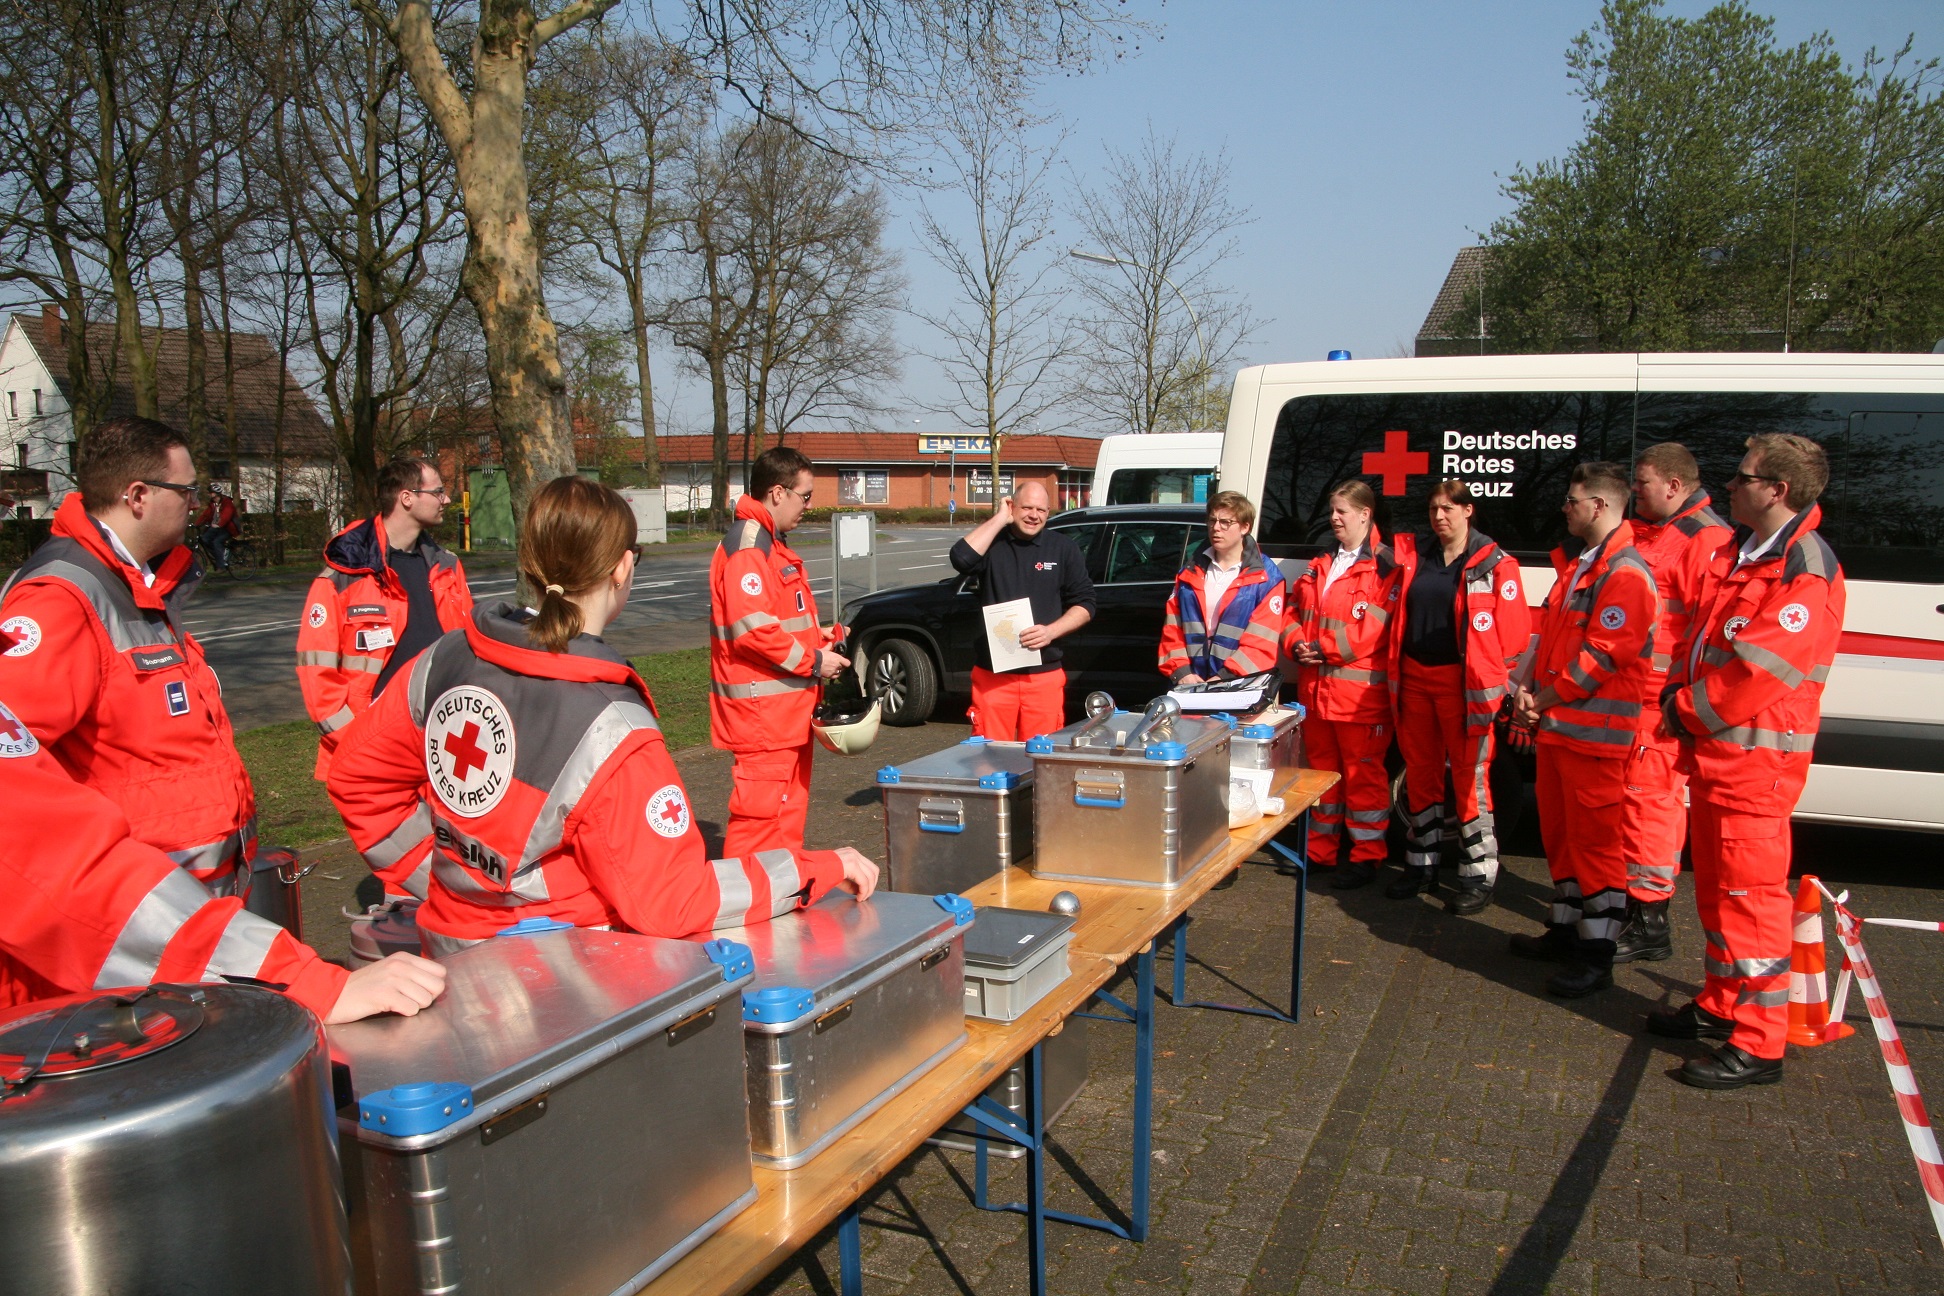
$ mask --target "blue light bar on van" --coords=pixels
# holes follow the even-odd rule
[[[1352,354],[1349,350],[1343,349],[1331,349],[1327,355],[1327,360],[1332,361],[1347,361],[1352,359]]]

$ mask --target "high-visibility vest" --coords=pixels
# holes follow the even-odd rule
[[[1534,693],[1551,686],[1560,701],[1542,712],[1536,739],[1542,745],[1560,745],[1597,757],[1624,758],[1633,748],[1653,675],[1660,598],[1652,570],[1632,545],[1632,527],[1624,520],[1600,545],[1594,558],[1582,570],[1578,545],[1556,548],[1551,555],[1557,578],[1542,608],[1531,682]]]
[[[1222,674],[1244,676],[1275,668],[1285,614],[1286,592],[1281,571],[1262,557],[1253,536],[1245,536],[1239,571],[1227,587],[1218,608],[1208,609],[1205,592],[1211,554],[1206,550],[1178,575],[1167,604],[1159,649],[1159,670],[1172,682],[1191,672],[1207,680]]]

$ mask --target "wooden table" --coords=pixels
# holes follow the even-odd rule
[[[1181,927],[1191,906],[1308,809],[1339,776],[1304,770],[1276,791],[1286,799],[1284,813],[1234,831],[1222,853],[1175,890],[1046,881],[1014,868],[967,893],[976,903],[1043,910],[1056,892],[1069,889],[1082,899],[1066,979],[1012,1023],[968,1019],[965,1046],[794,1171],[754,1169],[758,1200],[655,1280],[646,1290],[655,1295],[731,1296],[748,1290],[833,1223],[839,1221],[844,1290],[853,1296],[859,1289],[857,1210],[872,1187],[947,1123],[964,1113],[1015,1064],[1026,1063],[1029,1109],[1019,1141],[1027,1147],[1029,1256],[1033,1292],[1044,1291],[1043,1227],[1047,1218],[1106,1227],[1140,1242],[1146,1234],[1152,1088],[1154,961],[1156,940],[1174,930],[1180,958]],[[1137,1028],[1133,1229],[1044,1210],[1038,1055],[1040,1042],[1058,1031],[1069,1016],[1099,997],[1119,1008]],[[1129,1006],[1104,991],[1128,959],[1136,961],[1136,1004]],[[1302,884],[1297,893],[1299,952]]]

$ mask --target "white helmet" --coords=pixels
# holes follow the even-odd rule
[[[880,702],[872,698],[867,709],[857,711],[857,702],[820,704],[813,717],[813,732],[820,743],[827,749],[838,754],[858,754],[868,749],[877,737],[880,719]]]

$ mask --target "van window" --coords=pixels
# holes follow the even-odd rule
[[[1194,529],[1180,523],[1164,522],[1121,522],[1114,526],[1111,552],[1106,566],[1104,584],[1115,584],[1172,582],[1184,566],[1186,549]]]
[[[1634,400],[1632,392],[1583,391],[1515,393],[1373,393],[1298,397],[1282,406],[1272,440],[1257,530],[1264,547],[1279,556],[1315,549],[1329,540],[1327,497],[1332,486],[1349,477],[1364,477],[1380,492],[1376,523],[1387,534],[1398,529],[1425,530],[1430,488],[1443,479],[1466,480],[1480,498],[1473,525],[1523,557],[1546,553],[1566,536],[1560,507],[1573,465],[1584,460],[1625,460],[1630,456]]]
[[[1108,505],[1202,503],[1207,499],[1215,472],[1211,469],[1163,468],[1121,468],[1113,471],[1108,484],[1108,498],[1103,502]]]
[[[1697,456],[1704,484],[1726,517],[1728,477],[1735,472],[1749,437],[1759,432],[1793,432],[1820,442],[1829,455],[1831,479],[1822,499],[1822,530],[1850,579],[1944,583],[1944,396],[1865,393],[1646,393],[1639,396],[1638,443],[1642,448],[1657,441],[1679,441]]]

